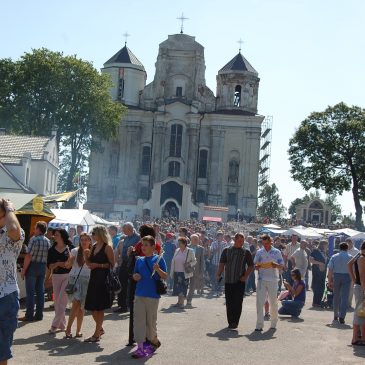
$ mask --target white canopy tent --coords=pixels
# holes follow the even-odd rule
[[[319,239],[323,237],[322,234],[318,233],[313,230],[309,228],[306,228],[302,226],[297,226],[299,227],[295,227],[291,228],[283,233],[283,235],[290,236],[294,234],[302,238]]]
[[[76,209],[50,209],[56,217],[55,219],[51,221],[51,225],[55,224],[59,224],[66,225],[64,224],[72,225],[93,226],[95,225],[95,221],[92,216],[88,210]]]
[[[281,228],[281,227],[274,224],[267,224],[269,225],[264,225],[263,228],[278,230],[282,229]]]
[[[331,232],[334,232],[336,234],[343,234],[347,236],[352,237],[357,235],[361,233],[362,232],[358,231],[348,228],[343,228],[341,229],[334,230]]]
[[[365,232],[359,232],[357,235],[351,236],[351,239],[354,240],[365,240]]]

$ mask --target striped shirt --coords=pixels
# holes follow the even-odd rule
[[[296,244],[291,243],[287,245],[284,251],[284,255],[288,258],[286,259],[290,259],[293,254],[296,250],[300,248],[300,244],[299,242]]]
[[[31,255],[31,262],[42,263],[46,264],[47,262],[48,251],[51,246],[51,244],[48,238],[43,235],[37,235],[39,236],[34,236],[31,238],[27,247],[27,253]]]
[[[250,267],[254,265],[251,253],[250,251],[243,248],[239,248],[232,246],[224,249],[220,259],[220,263],[225,263],[225,284],[232,284],[236,283],[240,281],[240,277],[243,276],[246,270],[246,267]]]
[[[212,264],[216,266],[218,266],[220,262],[220,260],[222,253],[225,248],[229,247],[229,244],[224,241],[220,242],[219,241],[215,241],[211,244],[210,249],[210,251],[213,252],[212,259]]]

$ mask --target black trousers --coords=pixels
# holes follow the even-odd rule
[[[129,280],[128,269],[126,265],[122,265],[119,269],[118,274],[121,285],[121,290],[119,294],[118,295],[118,306],[124,309],[128,307],[127,297],[128,293],[128,282]]]
[[[134,323],[133,319],[134,315],[134,303],[136,287],[136,283],[132,278],[130,279],[129,280],[129,308],[130,312],[129,323],[129,338],[128,343],[130,344],[134,343]]]
[[[242,305],[245,289],[245,283],[238,282],[233,284],[229,283],[225,283],[225,295],[226,301],[227,319],[229,325],[238,325],[241,316],[242,310]]]

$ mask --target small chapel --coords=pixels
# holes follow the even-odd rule
[[[255,217],[257,208],[261,125],[264,118],[257,112],[259,81],[258,73],[242,54],[241,50],[229,61],[222,59],[223,66],[216,74],[216,94],[206,86],[204,47],[196,41],[195,37],[182,33],[171,35],[160,44],[153,81],[146,85],[147,76],[144,65],[126,45],[105,63],[101,71],[110,75],[113,83],[110,91],[112,99],[127,106],[129,112],[121,119],[118,139],[103,142],[102,152],[92,152],[90,159],[90,170],[85,208],[114,220],[130,220],[137,216],[148,216],[152,218],[173,217],[180,219],[200,218],[208,212],[223,207],[228,217],[235,217],[238,211],[244,217]]]

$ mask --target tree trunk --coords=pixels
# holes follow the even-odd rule
[[[362,215],[363,211],[360,201],[359,192],[359,188],[358,179],[353,166],[354,165],[350,164],[351,172],[352,172],[353,188],[352,187],[353,198],[355,206],[355,212],[356,210],[355,217],[355,225],[357,230],[363,231],[364,227],[362,219]]]

